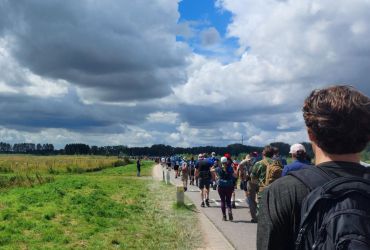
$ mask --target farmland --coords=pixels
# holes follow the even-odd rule
[[[23,155],[0,155],[0,173],[51,173],[90,172],[100,170],[111,167],[127,164],[129,162],[124,162],[116,157],[94,156],[45,156]]]

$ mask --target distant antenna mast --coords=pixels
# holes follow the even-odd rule
[[[241,144],[243,145],[244,140],[244,136],[242,134]]]

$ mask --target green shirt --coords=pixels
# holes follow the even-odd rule
[[[260,161],[256,162],[252,169],[252,171],[251,175],[252,179],[258,179],[258,184],[262,185],[263,186],[265,182],[266,176],[266,169],[267,167],[264,161],[266,161],[270,164],[273,162],[271,158],[266,157],[266,158]]]

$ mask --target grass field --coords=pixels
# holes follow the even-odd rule
[[[136,164],[131,164],[126,166],[107,169],[98,172],[78,174],[57,174],[53,182],[31,187],[19,187],[4,189],[0,193],[0,249],[192,249],[197,248],[200,241],[200,235],[196,220],[196,215],[194,211],[184,208],[175,208],[173,204],[176,190],[171,186],[167,186],[148,177],[151,173],[152,162],[144,162],[142,169],[142,177],[136,178]]]

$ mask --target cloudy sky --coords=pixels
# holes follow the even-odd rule
[[[2,114],[0,118],[0,140],[11,143],[21,142],[52,143],[59,149],[67,143],[80,142],[92,145],[113,145],[146,146],[161,143],[177,146],[226,145],[240,141],[243,135],[245,144],[262,145],[275,141],[294,142],[307,140],[300,110],[304,99],[312,89],[339,83],[352,84],[366,94],[370,95],[370,1],[366,0],[305,0],[301,1],[285,0],[182,0],[103,0],[63,0],[0,0],[0,102]]]

